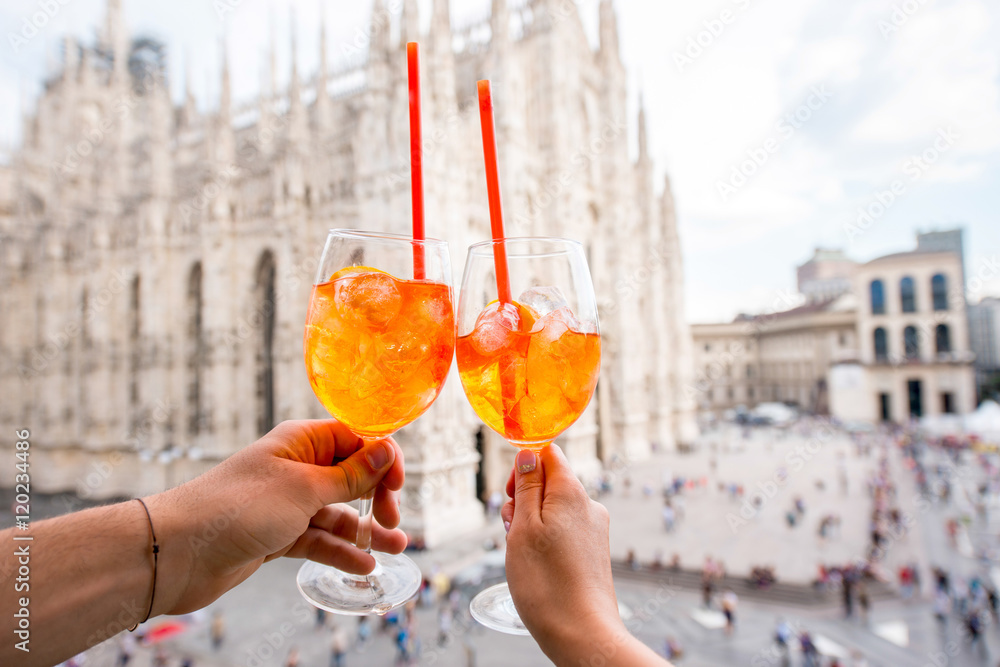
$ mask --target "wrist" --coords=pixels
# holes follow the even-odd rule
[[[175,498],[178,489],[174,489],[144,499],[149,509],[159,548],[155,571],[152,565],[152,556],[150,556],[150,590],[153,591],[153,577],[155,573],[155,595],[152,601],[152,610],[151,617],[166,614],[184,613],[184,609],[178,609],[184,593],[189,587],[194,570],[193,535],[189,534],[193,521],[182,516]]]
[[[612,665],[616,664],[614,660],[635,638],[628,632],[617,613],[611,617],[596,614],[583,618],[573,618],[571,614],[567,614],[561,627],[554,630],[539,641],[541,648],[559,667],[596,664]]]

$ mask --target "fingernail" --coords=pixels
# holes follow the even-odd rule
[[[504,521],[503,523],[505,530],[506,533],[509,533],[510,527],[511,525],[509,521]]]
[[[389,456],[386,444],[384,443],[378,443],[369,447],[366,453],[366,458],[373,469],[378,470],[385,466],[387,464]]]
[[[536,456],[534,452],[530,450],[522,449],[516,456],[515,464],[518,471],[522,474],[528,473],[534,471],[536,467]]]

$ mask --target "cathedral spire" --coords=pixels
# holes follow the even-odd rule
[[[64,64],[63,77],[68,82],[73,82],[75,78],[79,64],[79,51],[77,43],[75,39],[72,35],[67,35],[64,39]]]
[[[197,114],[197,110],[195,98],[192,89],[191,59],[189,52],[185,58],[184,74],[185,78],[184,89],[184,99],[182,109],[182,120],[184,125],[188,126],[192,125]]]
[[[638,128],[638,140],[639,162],[640,165],[649,163],[650,159],[648,148],[647,121],[643,95],[641,91],[639,95]]]
[[[298,56],[297,31],[294,10],[292,10],[290,16],[291,62],[291,76],[288,93],[289,97],[288,113],[289,121],[289,139],[301,148],[308,139],[304,110],[302,102],[301,87],[298,66]]]
[[[219,115],[221,119],[228,123],[231,122],[231,107],[232,103],[231,96],[231,81],[226,38],[224,35],[221,41],[221,49],[222,63],[220,92]]]
[[[450,6],[449,0],[433,0],[433,10],[431,28],[431,41],[436,52],[443,53],[446,49],[450,54],[451,50],[451,38],[452,34],[451,29]]]
[[[128,46],[128,40],[124,23],[121,0],[107,0],[103,40],[106,48],[111,52],[113,60],[111,84],[124,84],[127,74]]]
[[[495,50],[499,47],[505,46],[509,41],[509,35],[510,17],[507,0],[493,0],[492,5],[491,24],[493,45]]]
[[[220,98],[216,132],[218,136],[217,157],[220,163],[231,163],[235,157],[235,139],[232,124],[232,107],[230,73],[228,59],[227,42],[224,35],[221,41],[222,61],[222,68],[220,90]]]
[[[404,48],[406,43],[419,41],[420,36],[419,17],[419,8],[417,0],[404,0],[402,15],[402,40]]]
[[[391,48],[390,38],[391,14],[384,0],[375,0],[372,11],[369,46],[369,56],[371,60],[382,59],[388,59]]]
[[[316,82],[315,119],[316,126],[319,131],[325,131],[329,125],[329,106],[328,81],[329,77],[327,51],[326,13],[323,9],[320,26],[319,55],[319,69]]]
[[[607,57],[619,58],[619,44],[618,23],[616,14],[612,0],[601,0],[600,7],[600,51]]]

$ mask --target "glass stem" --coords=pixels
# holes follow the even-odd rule
[[[358,527],[356,542],[356,547],[363,550],[367,553],[371,553],[372,531],[374,488],[360,497]],[[363,436],[362,439],[366,447],[385,438],[378,437],[375,438]]]

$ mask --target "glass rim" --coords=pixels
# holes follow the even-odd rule
[[[347,237],[347,238],[389,241],[399,241],[413,244],[430,245],[442,245],[447,246],[447,242],[443,240],[434,238],[414,239],[410,235],[386,232],[378,232],[340,228],[330,228],[328,231],[328,238],[332,236]]]
[[[550,256],[564,254],[571,248],[582,250],[584,245],[578,240],[559,237],[506,237],[502,239],[492,239],[476,243],[469,246],[469,255],[493,255],[493,248],[497,245],[502,244],[506,246],[508,258],[516,258]],[[512,252],[511,243],[549,243],[553,245],[564,245],[570,247],[546,252]]]

